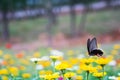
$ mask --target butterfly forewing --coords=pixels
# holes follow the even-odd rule
[[[96,38],[93,38],[90,43],[89,50],[90,52],[95,49],[97,48],[97,42]]]

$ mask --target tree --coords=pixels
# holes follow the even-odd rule
[[[48,40],[49,44],[48,42],[49,45],[47,46],[52,46],[52,36],[51,38],[52,31],[52,27],[58,24],[58,19],[57,21],[58,18],[56,17],[58,17],[54,11],[53,12],[53,8],[58,7],[60,7],[62,4],[61,0],[44,0],[44,4],[46,12],[47,16],[46,14],[48,21],[48,23],[46,27],[46,31],[47,31],[49,35],[48,36]]]
[[[9,8],[9,0],[1,0],[0,3],[0,9],[3,17],[2,18],[3,27],[2,30],[2,35],[4,39],[4,40],[8,41],[10,36],[9,33],[8,23],[9,23],[7,16]]]
[[[81,21],[79,27],[78,31],[77,31],[79,36],[80,35],[84,32],[84,30],[85,26],[88,12],[89,12],[89,7],[91,3],[99,1],[97,0],[80,0],[79,4],[80,3],[82,3],[84,5],[84,9],[81,16],[81,20],[79,21]]]
[[[75,4],[77,4],[77,0],[70,0],[69,4],[70,8],[70,27],[71,35],[74,36],[76,35],[76,17]]]
[[[112,0],[104,0],[100,0],[103,1],[106,3],[106,8],[110,8],[111,6],[111,4]],[[117,1],[115,0],[113,0],[113,1]]]
[[[2,28],[2,32],[3,40],[8,41],[9,41],[10,37],[9,28],[9,24],[8,13],[12,12],[18,9],[23,9],[21,8],[25,7],[26,0],[0,0],[0,13],[1,11],[3,18],[2,16],[2,21],[3,25]]]

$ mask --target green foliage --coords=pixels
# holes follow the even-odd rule
[[[88,5],[94,2],[97,2],[99,0],[51,0],[51,2],[54,6],[58,6],[69,5],[82,4],[86,5],[87,4]]]
[[[22,9],[26,7],[26,0],[0,0],[0,10],[3,11],[10,11]]]
[[[88,5],[94,2],[97,2],[99,0],[79,0],[79,2],[85,5]]]

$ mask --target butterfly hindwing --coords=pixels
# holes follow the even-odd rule
[[[88,54],[90,54],[90,39],[88,39],[87,42],[87,46]]]

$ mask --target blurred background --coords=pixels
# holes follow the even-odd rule
[[[87,39],[93,37],[97,37],[99,43],[110,43],[119,42],[120,40],[120,0],[0,0],[0,44],[1,48],[4,44],[7,44],[9,48],[12,44],[12,48],[16,50],[20,50],[24,49],[31,50],[35,50],[41,47],[47,47],[60,48],[73,47],[82,45],[86,45],[86,43]]]

